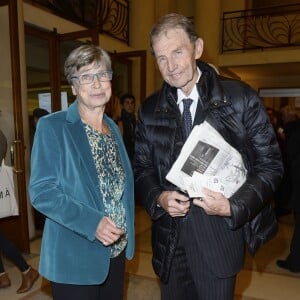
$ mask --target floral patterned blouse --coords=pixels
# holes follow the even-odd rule
[[[102,134],[87,124],[84,124],[98,175],[100,194],[101,192],[106,214],[112,219],[115,224],[125,232],[123,236],[111,246],[111,257],[116,257],[124,250],[127,244],[126,222],[125,217],[125,210],[121,198],[123,193],[125,180],[125,175],[116,143],[112,135]]]

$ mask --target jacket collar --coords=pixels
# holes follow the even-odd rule
[[[198,91],[204,107],[216,108],[218,107],[225,106],[231,103],[230,99],[224,92],[224,90],[221,85],[221,78],[212,67],[205,63],[199,60],[197,61],[197,65],[202,72],[202,76],[197,84]]]
[[[197,84],[198,91],[202,104],[203,108],[215,108],[228,105],[231,103],[230,98],[225,94],[220,82],[221,78],[212,67],[205,63],[199,60],[197,64],[202,73],[201,77]],[[164,82],[159,96],[160,101],[158,103],[157,107],[157,111],[166,111],[168,106],[168,105],[172,105],[177,102],[177,92],[176,88],[170,86],[168,83]]]
[[[78,100],[75,100],[69,107],[67,111],[67,115],[66,118],[68,122],[75,123],[81,120],[78,108]]]

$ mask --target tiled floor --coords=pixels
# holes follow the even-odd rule
[[[264,246],[257,254],[254,258],[247,255],[245,263],[245,267],[238,276],[235,300],[300,300],[300,274],[295,274],[279,269],[276,265],[277,258],[284,258],[288,252],[293,226],[293,216],[290,215],[282,218],[279,224],[279,232],[275,238]],[[151,222],[142,207],[137,207],[136,212],[136,253],[133,260],[126,263],[126,300],[159,300],[159,286],[157,278],[152,270],[151,261],[151,256],[150,233]],[[13,300],[17,299],[28,300],[48,300],[52,299],[48,283],[45,279],[40,278],[31,290],[25,294],[18,296],[15,292],[21,281],[21,276],[17,269],[10,262],[6,261],[6,267],[12,282],[12,286],[6,289],[0,290],[0,300]],[[40,239],[37,239],[31,242],[31,254],[26,256],[28,261],[32,266],[37,267],[39,259]]]

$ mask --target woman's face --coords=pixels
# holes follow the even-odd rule
[[[172,86],[181,89],[187,96],[190,93],[197,79],[197,72],[196,59],[200,58],[203,50],[203,42],[199,37],[193,44],[184,30],[180,28],[174,28],[162,33],[153,39],[153,48],[159,69],[165,81]]]
[[[101,73],[107,71],[106,66],[103,64],[99,65],[95,63],[82,67],[74,76],[74,79],[72,79],[72,86],[71,86],[73,94],[77,97],[79,105],[82,105],[89,109],[94,109],[98,107],[105,107],[106,103],[108,103],[111,97],[112,92],[111,89],[111,81],[105,77],[105,73]],[[84,77],[90,77],[88,76],[83,76],[91,74],[98,74],[97,76],[93,76],[93,81],[90,83],[85,83]],[[78,78],[81,76],[81,79]]]

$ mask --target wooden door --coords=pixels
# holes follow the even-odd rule
[[[18,7],[17,0],[11,0],[7,1],[0,1],[0,32],[1,40],[0,53],[1,61],[0,84],[0,127],[7,139],[8,143],[8,149],[5,160],[6,164],[12,166],[14,171],[15,194],[19,205],[19,216],[0,219],[0,231],[16,245],[22,252],[29,252],[28,216],[27,215],[27,191],[25,175],[25,150],[23,129],[21,87],[19,45],[18,18]]]

